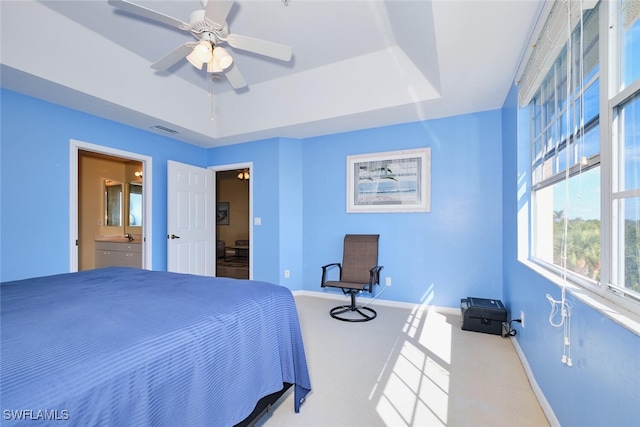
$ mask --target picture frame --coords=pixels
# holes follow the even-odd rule
[[[430,212],[431,147],[417,149],[394,151],[347,156],[347,213],[398,212]]]
[[[229,202],[217,202],[216,207],[216,225],[229,225]]]

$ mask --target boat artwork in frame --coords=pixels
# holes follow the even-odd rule
[[[394,212],[430,212],[430,187],[431,151],[430,147],[416,149],[347,156],[347,213]]]

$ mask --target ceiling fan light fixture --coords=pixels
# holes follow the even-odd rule
[[[185,58],[195,67],[202,70],[202,64],[211,62],[212,56],[212,51],[211,42],[204,40],[202,40],[195,46],[190,54]]]
[[[224,70],[231,66],[233,62],[233,58],[224,48],[220,47],[215,47],[213,50],[213,56],[222,70]]]
[[[188,54],[186,58],[195,68],[199,69],[202,69],[203,62],[198,59],[193,53]]]
[[[223,70],[219,65],[218,61],[216,59],[214,55],[211,60],[207,64],[207,72],[210,73],[219,73],[223,71]]]
[[[212,53],[212,47],[210,42],[206,40],[201,40],[194,48],[194,50],[198,56],[203,62],[207,62],[211,59]]]

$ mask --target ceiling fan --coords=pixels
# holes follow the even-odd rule
[[[207,73],[223,73],[233,89],[241,89],[247,85],[232,57],[221,45],[226,43],[233,48],[254,53],[286,62],[291,59],[292,52],[289,46],[271,42],[243,35],[230,33],[226,20],[234,1],[214,0],[200,0],[204,9],[192,11],[188,23],[183,21],[126,0],[108,0],[109,4],[117,8],[163,24],[171,26],[191,33],[198,42],[187,42],[170,52],[151,66],[154,70],[163,71],[185,58],[196,68],[201,69],[206,64]]]

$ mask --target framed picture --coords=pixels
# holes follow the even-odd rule
[[[229,202],[218,202],[216,209],[216,225],[229,225]]]
[[[431,148],[418,149],[347,156],[347,213],[384,212],[430,212],[430,176]]]

